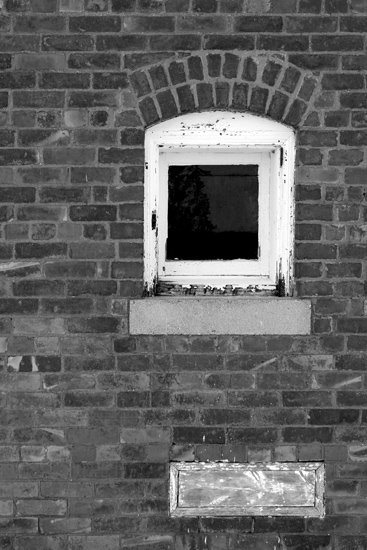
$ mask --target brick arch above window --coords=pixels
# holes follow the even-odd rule
[[[191,55],[179,54],[146,67],[142,67],[130,74],[130,81],[137,98],[140,114],[146,126],[186,113],[204,110],[217,109],[243,111],[265,116],[296,128],[300,126],[311,112],[319,81],[311,72],[305,71],[289,63],[285,57],[279,56],[257,55],[240,52],[203,53],[199,52]]]

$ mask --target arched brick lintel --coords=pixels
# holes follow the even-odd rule
[[[181,114],[212,109],[240,111],[245,111],[264,116],[296,128],[303,124],[311,110],[318,82],[314,75],[289,63],[286,58],[278,55],[250,55],[246,52],[232,53],[206,53],[198,52],[191,55],[176,56],[133,72],[130,76],[131,85],[136,94],[141,117],[146,127]]]

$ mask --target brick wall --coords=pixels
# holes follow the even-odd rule
[[[354,550],[367,548],[367,425],[365,284],[367,228],[366,180],[367,176],[366,0],[3,0],[0,4],[0,88],[0,236],[0,347],[1,355],[0,420],[0,548],[7,550],[210,550],[323,549]],[[142,295],[143,138],[145,126],[180,113],[216,107],[264,114],[298,128],[295,271],[297,295],[313,300],[312,335],[303,337],[275,336],[131,337],[128,331],[129,298]],[[169,519],[167,511],[168,460],[297,461],[325,460],[327,473],[326,519],[270,518]]]

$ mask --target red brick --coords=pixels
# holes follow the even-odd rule
[[[125,262],[114,262],[112,265],[112,271],[111,276],[116,279],[135,278],[141,278],[143,271],[143,266],[142,262],[134,262],[129,261]]]
[[[174,96],[170,90],[165,90],[157,94],[157,99],[162,115],[163,119],[175,117],[178,113],[178,110]]]
[[[333,35],[313,35],[311,39],[311,47],[313,51],[344,51],[353,50],[357,51],[363,49],[363,37],[351,34],[352,35],[331,36]]]
[[[41,299],[41,311],[45,313],[70,314],[74,314],[89,313],[94,310],[92,300],[88,298],[54,298],[50,299]]]
[[[362,146],[367,144],[367,130],[360,130],[356,131],[352,130],[353,131],[340,131],[340,143],[343,145]]]
[[[337,68],[338,64],[338,56],[330,54],[291,54],[289,57],[290,62],[299,67],[308,70],[335,69]]]
[[[76,33],[81,32],[119,32],[121,28],[121,18],[117,16],[105,16],[103,17],[88,16],[86,17],[70,17],[69,22],[69,30]]]
[[[332,407],[332,396],[331,392],[325,391],[321,391],[309,390],[307,391],[289,391],[283,392],[283,400],[284,406],[289,407]]]
[[[5,52],[34,52],[38,51],[39,47],[39,40],[38,36],[26,35],[7,35],[3,34],[0,38],[0,51]]]
[[[338,22],[336,17],[329,17],[331,16],[323,17],[321,16],[313,17],[292,16],[294,17],[285,17],[285,28],[286,32],[293,33],[323,33],[334,32],[337,30],[337,26]]]
[[[202,443],[204,439],[207,444],[224,443],[224,430],[221,428],[213,428],[191,427],[173,427],[173,443]]]
[[[303,81],[303,83],[298,93],[298,97],[306,101],[310,100],[315,89],[317,85],[317,81],[316,79],[312,77],[306,76]]]
[[[97,268],[96,264],[92,262],[75,261],[61,262],[49,262],[45,264],[45,274],[47,277],[74,278],[82,278],[95,277]]]
[[[119,12],[127,10],[132,10],[135,6],[135,4],[136,0],[112,0],[112,11],[115,12]]]
[[[4,89],[5,88],[13,89],[24,88],[35,88],[35,74],[33,73],[23,71],[21,72],[15,72],[11,74],[9,73],[4,73],[0,75],[0,88]]]
[[[193,56],[189,57],[187,62],[189,75],[189,79],[194,80],[203,80],[204,77],[203,72],[203,68],[201,58],[197,56]]]
[[[93,162],[95,157],[95,149],[69,148],[47,149],[44,150],[44,159],[47,164],[87,165]]]
[[[96,45],[97,51],[102,51],[107,50],[112,51],[116,50],[117,51],[146,50],[147,40],[145,36],[137,34],[110,35],[106,34],[107,35],[97,36]],[[112,54],[108,54],[109,56]]]
[[[332,205],[324,205],[301,203],[297,204],[296,214],[298,221],[308,221],[313,220],[322,221],[320,220],[328,221],[332,221],[333,217],[333,209]]]
[[[296,246],[296,255],[297,259],[335,259],[337,251],[335,245],[323,244],[318,244],[308,243],[310,244],[302,243],[298,243]]]
[[[356,244],[350,244],[348,245],[342,245],[340,248],[340,257],[343,259],[347,258],[354,259],[364,259],[366,256],[366,252],[364,249],[364,245]]]
[[[344,90],[363,89],[364,85],[364,80],[362,75],[358,73],[339,74],[327,73],[323,75],[321,82],[323,89],[330,90]]]
[[[322,151],[318,149],[299,149],[299,156],[300,162],[304,165],[322,165],[323,157]],[[306,103],[302,109],[303,113],[299,113],[298,117],[294,121],[293,125],[298,125],[300,121],[303,114],[307,108]],[[288,114],[286,120],[288,120],[292,117]]]
[[[217,11],[217,0],[194,0],[193,5],[193,11],[199,13],[212,13]]]
[[[321,12],[321,0],[300,0],[299,8],[299,12],[302,13],[316,13],[316,14]]]
[[[68,102],[68,106],[71,107],[87,108],[88,107],[117,107],[117,101],[116,92],[108,91],[84,91],[82,92],[71,92],[69,96]]]
[[[268,109],[267,114],[276,120],[281,120],[282,118],[288,103],[288,96],[278,91],[276,91],[271,99],[271,101]]]
[[[229,36],[227,35],[217,35],[204,35],[204,49],[207,50],[242,50],[246,51],[249,50],[253,50],[255,46],[254,38],[251,36],[246,36],[233,34]]]
[[[93,75],[93,88],[98,89],[123,89],[128,87],[128,81],[126,73],[120,72],[105,72],[101,73],[97,73]]]
[[[49,141],[56,133],[52,130],[26,129],[28,130],[18,130],[18,144],[24,146],[35,145],[39,145],[45,141]],[[62,132],[60,136],[56,136],[55,143],[62,145],[68,145],[70,141],[67,132]]]
[[[270,444],[275,442],[278,438],[278,434],[276,429],[272,428],[228,428],[228,441],[232,443],[242,443],[265,444]]]
[[[325,9],[327,13],[344,13],[348,12],[348,0],[326,0]]]
[[[0,526],[2,533],[17,534],[23,534],[32,533],[37,534],[38,530],[38,518],[2,518],[0,521]]]
[[[359,423],[359,411],[355,409],[311,409],[308,414],[309,414],[309,418],[308,423],[312,425],[332,425],[346,423],[348,424],[353,423]],[[338,400],[338,405],[343,406],[342,398],[341,400]],[[350,402],[348,406],[351,406]]]
[[[19,16],[15,18],[14,27],[14,32],[22,32],[30,34],[43,31],[46,32],[61,31],[65,31],[66,22],[64,18],[59,16],[49,15],[28,15],[26,16]]]
[[[293,93],[301,76],[301,74],[299,70],[293,67],[288,67],[285,72],[280,87],[284,90],[289,93]]]
[[[89,188],[76,188],[54,187],[43,187],[39,192],[40,202],[45,203],[65,203],[72,202],[87,202],[90,196],[90,192]]]
[[[105,240],[107,236],[107,232],[106,227],[102,224],[85,224],[83,227],[83,236],[88,239],[101,241],[99,240]]]
[[[32,224],[31,229],[31,236],[32,240],[49,240],[53,239],[56,235],[56,224],[36,223],[38,224]]]
[[[70,206],[70,219],[74,221],[112,221],[116,219],[116,206],[104,205],[99,206]]]
[[[345,180],[348,185],[364,185],[366,176],[367,176],[367,169],[363,168],[347,168],[345,172]]]
[[[118,323],[118,318],[107,317],[100,317],[80,318],[82,319],[75,318],[71,318],[67,320],[67,325],[69,333],[106,333],[110,332],[113,333],[117,331]]]
[[[57,280],[42,280],[30,280],[18,281],[13,283],[13,292],[15,296],[33,296],[62,295],[64,292],[64,282]]]
[[[234,32],[263,32],[268,33],[277,32],[281,32],[283,27],[283,21],[282,17],[276,16],[251,16],[248,15],[244,16],[239,16],[234,19]]]
[[[309,549],[316,548],[328,550],[332,549],[330,545],[332,540],[330,535],[284,535],[282,538],[285,548],[294,549],[294,550],[299,549],[299,550],[309,548]]]
[[[307,36],[282,34],[283,35],[272,35],[260,35],[258,39],[258,50],[287,51],[307,51],[309,46],[309,39]]]
[[[185,82],[186,78],[185,72],[184,65],[180,62],[173,61],[169,66],[169,73],[171,80],[172,84],[175,85]]]
[[[0,92],[0,108],[3,109],[7,107],[8,107],[8,92]]]
[[[352,127],[360,128],[360,127],[364,128],[367,127],[366,115],[364,111],[358,111],[356,112],[352,112]]]
[[[158,16],[154,17],[146,16],[125,16],[123,20],[123,30],[130,33],[137,32],[146,32],[150,33],[155,32],[164,32],[168,33],[173,31],[175,22],[174,18],[170,16]]]
[[[365,109],[367,106],[367,94],[364,92],[342,92],[340,98],[340,102],[342,107],[352,108],[360,108]]]
[[[189,0],[167,0],[166,5],[166,12],[184,12],[188,11],[189,5]]]
[[[177,17],[177,30],[181,31],[190,32],[221,32],[226,30],[227,25],[227,21],[225,17],[216,15],[214,16],[203,16],[199,17],[195,16],[186,15]]]
[[[76,259],[111,259],[115,257],[115,248],[113,243],[95,242],[78,242],[70,244],[70,257]]]
[[[355,317],[357,318],[342,318],[338,319],[337,324],[337,330],[341,332],[352,333],[367,333],[367,319],[361,318]],[[358,358],[349,358],[357,363]]]
[[[0,202],[21,203],[29,203],[35,201],[35,189],[30,187],[20,187],[16,188],[12,187],[2,187],[1,190]],[[1,136],[1,130],[0,133]]]
[[[248,103],[248,85],[240,83],[235,83],[233,87],[232,96],[232,104],[233,108],[241,110],[246,110]]]
[[[24,259],[31,258],[42,258],[50,256],[66,256],[67,248],[66,244],[60,243],[49,243],[45,244],[31,243],[17,243],[15,246],[15,257]]]
[[[89,75],[85,74],[65,73],[55,73],[42,73],[40,77],[40,88],[52,89],[55,88],[59,89],[78,88],[88,88],[90,81]]]
[[[71,183],[82,183],[86,184],[99,183],[112,183],[114,179],[115,175],[115,169],[108,167],[72,167],[70,171],[71,173]],[[55,168],[50,170],[56,170]]]
[[[4,70],[11,68],[12,64],[12,56],[9,54],[1,54],[0,57],[0,67],[3,71]]]
[[[275,83],[278,77],[282,67],[280,64],[270,60],[271,61],[268,61],[265,67],[263,72],[262,79],[264,83],[269,85],[270,86],[274,86]],[[256,72],[255,74],[255,79],[256,77]]]
[[[215,103],[217,107],[228,107],[229,103],[229,83],[225,82],[221,83],[222,82],[216,82],[215,85]],[[246,96],[247,98],[247,94],[246,92]]]
[[[118,54],[110,53],[71,53],[68,59],[68,67],[72,69],[100,70],[106,71],[107,70],[116,70],[120,69],[120,57]]]
[[[94,41],[93,37],[85,35],[44,35],[42,38],[42,50],[47,51],[84,51],[93,50],[94,45]]]
[[[351,9],[352,13],[366,13],[366,6],[363,0],[351,0]]]
[[[269,92],[266,88],[254,87],[252,89],[250,102],[249,107],[250,111],[257,113],[263,114],[265,111]]]
[[[296,428],[290,427],[282,429],[283,441],[289,443],[310,443],[315,442],[326,443],[330,442],[332,438],[333,432],[332,428],[323,427],[321,428],[308,428],[298,427]]]
[[[39,184],[48,183],[46,184],[55,183],[60,183],[66,180],[67,176],[65,170],[61,168],[46,167],[31,167],[33,168],[18,169],[17,174],[20,183],[31,184],[35,183]]]
[[[299,140],[301,145],[307,145],[317,147],[321,147],[325,146],[330,147],[337,145],[337,133],[333,131],[318,131],[302,130],[300,134]]]

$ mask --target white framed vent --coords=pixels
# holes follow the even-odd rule
[[[170,464],[170,516],[188,517],[193,516],[287,516],[324,517],[324,464],[320,462],[298,463],[262,463],[250,464],[228,463],[190,463],[183,462]]]

